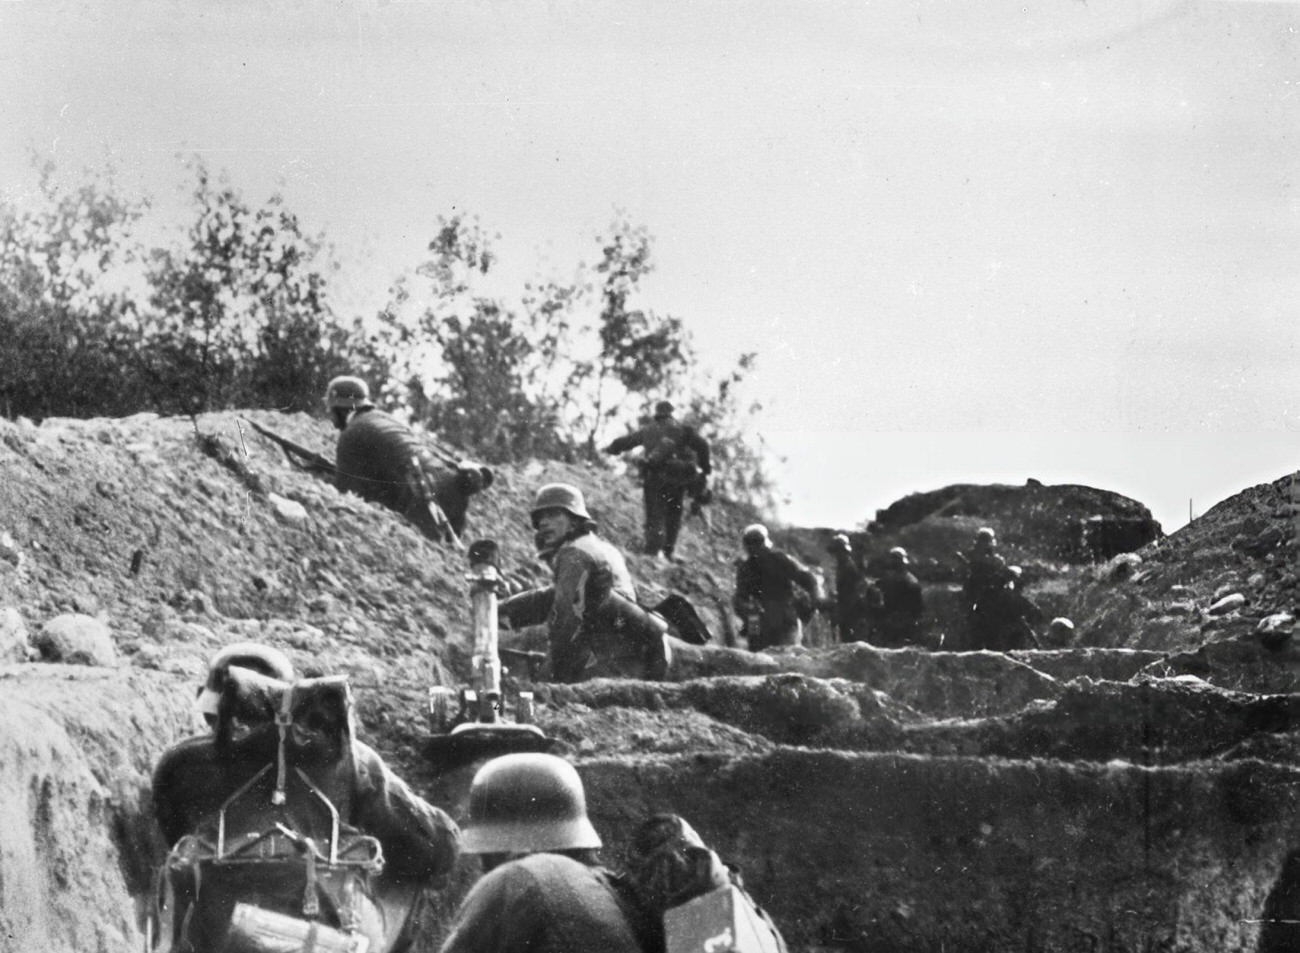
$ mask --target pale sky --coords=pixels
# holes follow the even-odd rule
[[[642,304],[685,320],[708,363],[725,372],[745,350],[760,353],[748,390],[766,406],[758,427],[776,455],[791,522],[852,527],[903,494],[956,482],[1076,482],[1117,490],[1148,504],[1169,530],[1235,491],[1300,469],[1297,356],[1300,147],[1300,4],[1137,0],[798,2],[504,2],[162,0],[0,1],[0,190],[20,201],[34,183],[27,150],[54,158],[68,174],[111,160],[125,183],[172,202],[181,176],[175,153],[199,151],[253,202],[278,189],[311,230],[325,231],[340,250],[340,286],[362,307],[381,302],[390,279],[417,264],[439,214],[476,214],[519,281],[594,258],[594,240],[620,208],[654,235],[657,265]]]

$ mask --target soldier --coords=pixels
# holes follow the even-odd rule
[[[341,679],[314,680],[345,700],[342,707],[319,707],[291,722],[287,733],[278,727],[273,712],[267,717],[264,705],[251,709],[266,717],[246,721],[242,710],[237,716],[232,694],[244,682],[263,692],[271,688],[290,693],[313,683],[297,682],[287,659],[273,648],[244,642],[215,654],[198,705],[206,716],[212,711],[212,693],[220,700],[213,732],[186,738],[164,752],[152,775],[152,800],[158,825],[169,847],[191,834],[201,834],[210,843],[223,828],[228,843],[273,829],[275,819],[296,838],[329,838],[329,818],[322,822],[318,798],[326,797],[344,828],[378,839],[386,862],[372,897],[357,898],[358,910],[373,910],[376,902],[409,912],[420,889],[451,871],[458,854],[459,830],[449,816],[413,793],[372,748],[352,737],[350,698]],[[199,953],[216,949],[241,884],[209,884],[208,900],[200,893],[190,940]],[[298,747],[294,771],[286,775],[286,793],[269,802],[247,793],[284,756],[286,733]],[[381,914],[364,916],[366,933],[380,929]],[[293,779],[304,770],[310,772],[310,793]],[[252,662],[248,669],[233,663]],[[271,668],[269,676],[255,671]]]
[[[840,643],[869,641],[870,618],[873,611],[879,606],[881,597],[879,590],[868,580],[854,558],[850,541],[847,535],[841,533],[834,536],[826,547],[835,562],[835,584],[834,619]]]
[[[423,447],[410,427],[373,405],[366,382],[356,377],[344,376],[333,379],[327,388],[326,403],[336,429],[341,431],[337,442],[335,486],[342,492],[351,492],[400,513],[431,540],[456,542],[464,532],[470,496],[490,487],[494,475],[489,468],[467,461],[444,464]]]
[[[1020,566],[1011,566],[1007,568],[1006,580],[1002,587],[984,596],[979,610],[986,642],[981,647],[994,651],[1006,652],[1041,647],[1034,627],[1045,619],[1042,610],[1023,593],[1021,586],[1022,571]]]
[[[540,556],[551,564],[554,578],[552,587],[521,593],[506,600],[500,606],[501,619],[513,627],[543,622],[547,623],[551,677],[557,681],[574,682],[604,674],[659,679],[667,669],[666,621],[636,604],[637,593],[624,557],[618,549],[595,533],[596,524],[586,507],[582,491],[570,484],[552,483],[539,488],[530,514]]]
[[[921,585],[910,569],[909,556],[903,547],[894,547],[889,552],[886,567],[877,584],[881,595],[881,602],[874,641],[880,646],[893,648],[924,644],[920,622],[923,612],[923,597]]]
[[[210,728],[216,729],[219,702],[231,667],[238,667],[247,669],[268,677],[287,682],[295,681],[296,676],[292,663],[285,654],[270,646],[254,642],[238,642],[227,646],[217,652],[210,661],[204,686],[200,688],[196,703],[196,709]]]
[[[463,850],[479,856],[485,873],[465,898],[455,916],[441,953],[649,953],[663,934],[657,931],[653,913],[642,905],[630,883],[598,863],[602,841],[587,817],[585,791],[576,770],[567,761],[550,754],[510,754],[493,759],[478,770],[471,784]]]
[[[976,650],[987,648],[991,638],[995,638],[991,630],[992,620],[987,610],[989,597],[1005,587],[1009,577],[1006,561],[997,550],[996,534],[992,528],[983,527],[978,530],[971,548],[966,554],[957,554],[965,565],[966,575],[962,590],[963,600],[967,618],[968,648]]]
[[[647,554],[672,559],[682,522],[684,497],[689,490],[698,503],[708,496],[707,481],[711,468],[709,444],[693,427],[679,422],[673,417],[674,407],[669,401],[661,401],[655,405],[653,421],[636,431],[614,440],[604,449],[609,454],[621,453],[640,446],[645,448],[641,464],[643,478],[645,550]]]
[[[800,645],[802,641],[801,605],[819,605],[822,601],[820,587],[814,574],[787,553],[773,548],[767,529],[761,524],[751,524],[742,532],[742,544],[747,557],[738,562],[733,607],[744,623],[748,649],[755,651],[778,645]]]

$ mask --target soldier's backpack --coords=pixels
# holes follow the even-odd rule
[[[702,473],[699,459],[694,449],[687,445],[683,434],[672,435],[667,434],[660,438],[654,447],[649,448],[645,458],[645,465],[659,473],[661,479],[670,486],[691,487],[697,484]]]
[[[336,802],[346,800],[340,787],[351,777],[353,733],[351,697],[345,677],[313,679],[290,684],[241,668],[232,668],[222,693],[214,742],[217,763],[230,767],[222,776],[233,788],[214,815],[176,843],[159,873],[156,918],[161,953],[268,953],[272,950],[310,948],[329,953],[379,953],[389,929],[372,882],[385,865],[380,841],[343,824]]]
[[[724,863],[683,818],[674,814],[657,814],[642,822],[633,834],[627,853],[628,878],[642,905],[655,915],[662,916],[665,953],[787,953],[786,945],[776,925],[745,890],[738,869]]]

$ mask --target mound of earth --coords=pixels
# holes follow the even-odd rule
[[[593,820],[615,862],[631,824],[652,810],[679,811],[745,873],[747,885],[782,926],[793,951],[1177,950],[1274,952],[1297,948],[1283,921],[1300,918],[1298,731],[1293,652],[1295,499],[1289,479],[1243,492],[1176,534],[1096,566],[1059,557],[1060,526],[1091,516],[1144,518],[1121,498],[1084,488],[955,488],[882,511],[877,540],[906,539],[919,563],[938,567],[983,524],[994,525],[1015,557],[1037,567],[1035,594],[1077,621],[1078,644],[1053,651],[954,653],[827,644],[755,654],[724,646],[736,537],[755,514],[722,501],[687,526],[673,566],[632,555],[631,565],[649,600],[675,590],[694,600],[715,634],[715,645],[680,648],[666,681],[603,680],[570,686],[520,683],[536,691],[538,724],[584,776]],[[429,687],[462,685],[469,675],[470,630],[464,554],[428,543],[394,517],[300,471],[234,413],[186,420],[141,416],[121,420],[0,422],[0,678],[4,681],[0,773],[7,822],[0,833],[0,933],[27,950],[141,950],[152,871],[162,856],[146,789],[151,766],[166,747],[195,728],[191,704],[207,658],[220,644],[258,638],[286,650],[302,670],[348,674],[358,701],[358,732],[424,795],[462,819],[472,766],[439,762],[426,712]],[[640,488],[604,467],[540,463],[498,469],[496,484],[471,504],[469,538],[496,538],[511,587],[534,586],[548,575],[532,555],[527,509],[536,486],[555,479],[581,484],[606,536],[633,554],[640,535]],[[468,859],[431,903],[417,950],[432,951],[477,867]],[[333,433],[317,418],[257,412],[243,415],[330,456]],[[818,532],[786,528],[779,535],[826,565]],[[937,567],[928,591],[950,585]]]

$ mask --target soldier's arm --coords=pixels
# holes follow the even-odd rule
[[[553,643],[564,644],[574,640],[581,625],[584,608],[585,587],[590,568],[582,553],[571,547],[562,547],[557,554],[554,565],[554,600],[548,619],[548,635]]]
[[[357,796],[351,820],[356,827],[380,840],[384,850],[387,872],[399,878],[426,880],[436,878],[450,871],[458,856],[460,833],[456,824],[445,812],[423,800],[392,772],[373,749],[358,741],[354,748],[358,775]]]
[[[644,444],[646,437],[646,430],[642,428],[620,437],[616,438],[607,445],[605,452],[609,454],[616,454],[628,451]]]
[[[702,473],[708,476],[711,472],[711,452],[709,443],[696,431],[692,428],[688,428],[687,432],[686,443],[696,455]]]

